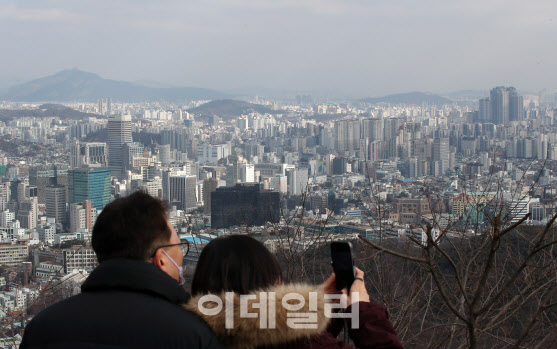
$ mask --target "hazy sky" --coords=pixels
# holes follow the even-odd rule
[[[15,1],[0,0],[0,80],[36,78],[74,67],[96,73],[106,78],[132,81],[149,80],[175,85],[230,89],[254,86],[291,89],[295,91],[335,89],[349,94],[377,96],[395,92],[420,91],[443,92],[464,89],[488,89],[496,85],[513,85],[522,90],[556,89],[557,85],[557,1],[553,0],[270,0],[157,0],[37,0]]]

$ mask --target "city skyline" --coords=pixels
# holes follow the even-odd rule
[[[236,327],[250,329],[246,337],[220,320],[207,322],[222,344],[249,347],[275,345],[251,343],[248,338],[266,338],[255,330],[277,323],[312,325],[324,307],[312,305],[314,292],[353,295],[336,315],[356,314],[361,331],[347,330],[355,318],[345,320],[344,343],[319,323],[316,336],[303,332],[278,346],[374,347],[368,341],[394,348],[554,347],[557,340],[557,50],[554,44],[557,22],[556,0],[486,0],[452,1],[430,0],[215,0],[195,1],[95,0],[0,0],[0,30],[3,34],[0,79],[0,347],[29,348],[35,335],[39,346],[112,344],[111,340],[133,339],[133,346],[159,347],[161,337],[144,341],[141,316],[125,298],[145,296],[158,302],[147,306],[147,320],[168,299],[182,312],[203,310],[204,293],[234,292],[234,300],[252,292],[284,294],[280,305],[300,287],[310,293],[301,312],[266,318],[272,309],[252,301],[248,322],[238,321]],[[389,319],[393,339],[382,340],[381,318]],[[216,346],[198,335],[190,337],[204,347]],[[113,317],[131,310],[133,323]],[[54,322],[65,319],[77,326],[61,326]],[[116,297],[95,306],[104,294]],[[69,311],[50,320],[57,308]],[[192,329],[190,320],[173,321]],[[282,330],[270,337],[290,337]],[[179,335],[190,334],[162,324]],[[82,338],[83,327],[95,330]]]
[[[54,85],[32,87],[12,100],[0,101],[0,263],[0,310],[5,324],[15,313],[19,322],[3,332],[18,345],[18,335],[37,312],[33,302],[51,282],[62,283],[75,276],[78,284],[95,271],[98,262],[92,238],[100,229],[96,223],[115,201],[141,191],[168,204],[167,219],[179,237],[192,243],[183,264],[190,271],[200,262],[201,249],[219,237],[247,233],[280,257],[298,256],[301,266],[329,267],[329,257],[321,252],[333,241],[350,241],[359,255],[358,266],[369,261],[367,249],[374,244],[397,247],[397,256],[428,254],[434,243],[449,261],[474,252],[476,263],[490,264],[489,252],[501,241],[496,260],[506,261],[526,253],[539,254],[530,259],[541,275],[525,286],[538,288],[536,303],[553,292],[555,279],[549,279],[540,290],[539,281],[546,278],[547,251],[556,244],[555,236],[557,168],[557,94],[524,95],[511,86],[492,86],[490,93],[474,101],[456,102],[439,96],[416,94],[402,99],[331,102],[303,94],[292,98],[250,98],[252,102],[198,99],[170,101],[153,98],[154,89],[130,102],[115,89],[92,83],[62,83],[53,76]],[[408,286],[419,285],[424,297],[413,297],[409,325],[418,316],[440,326],[459,318],[448,314],[441,319],[428,309],[429,299],[440,287],[412,271],[404,272],[406,261],[388,260],[388,267],[403,271],[395,276]],[[513,334],[498,338],[501,326],[487,327],[500,310],[496,307],[477,325],[486,332],[478,341],[518,342],[522,339]],[[531,272],[513,263],[504,262],[493,282],[485,283],[486,295],[499,291],[511,274]],[[520,319],[540,316],[528,298],[502,322],[513,329]],[[68,102],[26,102],[21,96],[76,98]],[[464,330],[454,334],[445,329],[443,337],[464,343],[468,338]],[[439,274],[449,284],[447,292],[459,291],[452,275]],[[416,348],[427,347],[438,334],[426,334]],[[545,239],[546,249],[532,248],[531,240]],[[436,257],[429,266],[441,270],[447,265]],[[415,334],[403,332],[402,341],[413,344]],[[542,330],[554,334],[554,322],[544,324]],[[515,289],[507,289],[504,299],[514,299]],[[481,269],[473,268],[472,277],[479,281]],[[302,270],[299,274],[302,281],[314,278]],[[153,214],[148,207],[132,216]],[[392,303],[405,304],[405,295],[400,295]],[[528,347],[546,340],[533,338]],[[465,286],[460,292],[476,293]],[[464,270],[467,266],[460,264],[453,269]],[[305,261],[310,254],[320,259]],[[401,316],[396,305],[394,316]],[[96,92],[104,97],[92,98]]]

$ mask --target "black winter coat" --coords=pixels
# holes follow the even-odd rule
[[[165,273],[154,266],[145,262],[126,259],[115,259],[103,262],[93,271],[82,286],[82,293],[67,299],[48,308],[36,315],[26,327],[20,348],[59,348],[63,349],[100,348],[222,348],[215,336],[201,318],[177,305],[188,301],[189,296],[177,282]]]

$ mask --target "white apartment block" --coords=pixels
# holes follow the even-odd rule
[[[16,266],[21,263],[27,261],[29,254],[29,249],[27,245],[17,244],[0,244],[0,265],[12,266]]]
[[[41,262],[39,266],[35,270],[35,277],[44,281],[47,282],[51,281],[53,278],[62,276],[63,272],[63,266],[50,261],[44,261],[46,262]]]
[[[97,216],[97,212],[95,207],[93,207],[89,201],[85,201],[83,204],[79,204],[75,203],[70,205],[70,232],[73,233],[84,231],[84,230],[91,231]]]
[[[197,159],[200,164],[217,164],[219,160],[227,157],[230,153],[229,144],[213,145],[209,144],[205,144],[197,147]]]
[[[38,226],[36,229],[38,234],[39,240],[40,241],[44,243],[52,244],[54,242],[54,238],[56,231],[56,227],[55,225],[47,224],[43,224],[45,225]]]
[[[15,219],[15,212],[11,212],[8,210],[6,210],[2,212],[1,215],[0,227],[8,227],[8,223],[13,222]]]
[[[143,191],[154,197],[157,197],[162,198],[162,180],[158,177],[157,177],[153,180],[149,181],[145,181],[141,184],[139,188]]]
[[[39,295],[40,291],[37,289],[21,288],[23,289],[17,289],[7,292],[0,292],[0,307],[3,312],[6,313],[13,311],[26,309]]]
[[[63,250],[64,260],[65,261],[64,268],[64,272],[65,274],[73,272],[73,270],[83,270],[90,271],[94,269],[98,264],[96,255],[91,247],[79,246],[72,246],[71,248]]]
[[[250,164],[244,163],[242,164],[238,164],[239,170],[239,181],[243,183],[251,183],[256,182],[255,173],[255,168],[253,164]]]

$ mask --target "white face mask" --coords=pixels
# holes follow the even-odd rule
[[[185,280],[183,276],[183,266],[178,266],[176,262],[163,250],[161,250],[162,253],[170,259],[170,260],[176,267],[179,271],[179,285],[183,285],[185,282]]]

